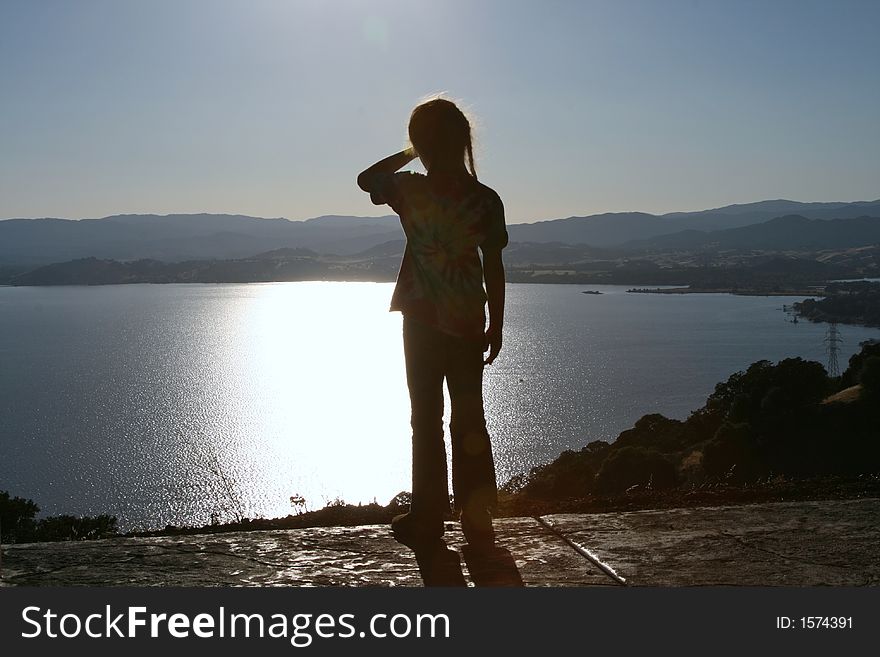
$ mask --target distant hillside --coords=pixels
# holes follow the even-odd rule
[[[880,327],[880,283],[863,281],[834,283],[826,287],[826,297],[819,299],[805,299],[794,304],[794,308],[798,315],[815,322],[834,322]]]
[[[12,219],[0,221],[0,266],[33,266],[88,257],[126,261],[148,259],[170,262],[206,259],[238,259],[279,248],[306,248],[321,254],[351,255],[404,238],[398,218],[393,215],[378,217],[324,216],[300,222],[281,218],[265,219],[239,215],[196,214],[192,215],[120,215],[97,219],[72,220],[58,219]],[[689,230],[703,233],[741,227],[767,221],[775,217],[794,214],[813,219],[845,219],[863,216],[880,216],[880,201],[845,203],[805,203],[777,200],[685,213],[672,213],[661,216],[643,213],[611,213],[508,226],[511,242],[607,248]],[[699,233],[692,233],[689,237],[699,244],[704,239]]]
[[[666,262],[662,265],[647,258],[593,259],[578,260],[583,253],[579,247],[566,247],[560,252],[570,260],[556,264],[541,264],[540,260],[553,258],[559,247],[548,252],[538,247],[544,245],[522,245],[514,243],[506,263],[508,282],[533,283],[623,284],[639,287],[660,285],[689,286],[687,291],[729,291],[742,294],[797,293],[823,285],[826,281],[858,276],[852,269],[811,259],[766,255],[711,266]],[[93,257],[46,265],[0,279],[0,284],[23,285],[100,285],[138,283],[238,283],[284,281],[364,281],[387,282],[395,280],[400,266],[399,244],[390,243],[383,249],[374,249],[352,256],[326,256],[303,249],[282,248],[247,258],[226,260],[195,260],[167,264],[154,260],[118,261]]]
[[[627,243],[624,248],[657,251],[711,249],[721,250],[739,249],[785,251],[813,251],[854,248],[880,244],[880,217],[861,216],[857,218],[824,220],[807,218],[800,215],[788,215],[744,227],[710,232],[691,230]]]
[[[843,219],[864,216],[880,216],[880,200],[848,203],[805,203],[783,200],[774,200],[740,205],[736,205],[696,212],[680,212],[657,215],[642,213],[610,213],[509,226],[511,241],[546,242],[561,242],[571,244],[587,244],[599,247],[621,246],[625,243],[690,230],[708,232],[740,227],[760,223],[779,216],[795,214],[814,219]]]
[[[508,268],[533,265],[565,265],[612,260],[622,254],[608,249],[601,249],[584,245],[575,245],[556,243],[511,242],[504,252],[504,262]],[[394,258],[399,263],[407,243],[402,239],[384,243],[350,256],[354,258],[369,259]],[[265,257],[265,253],[258,257]]]
[[[195,260],[172,263],[144,259],[126,262],[91,257],[43,266],[11,278],[8,283],[19,286],[48,285],[99,285],[145,283],[235,283],[326,280],[331,281],[394,281],[399,267],[399,257],[388,259],[364,259],[323,256],[301,249],[281,249],[248,258],[228,260]]]
[[[323,253],[352,254],[393,239],[401,239],[403,235],[397,216],[368,217],[326,216],[299,222],[280,218],[266,219],[237,215],[198,214],[194,215],[120,215],[97,219],[72,220],[56,219],[13,219],[0,221],[0,265],[37,265],[88,257],[122,260],[151,259],[172,262],[199,259],[240,258],[277,248],[307,248]]]
[[[677,212],[669,213],[663,216],[669,219],[705,215],[754,216],[765,215],[769,217],[782,216],[788,214],[798,214],[815,218],[846,218],[869,214],[869,210],[880,205],[880,199],[872,201],[838,202],[813,202],[807,203],[780,199],[743,204],[734,204],[711,210],[694,212]]]
[[[609,249],[602,249],[585,245],[576,245],[554,242],[555,243],[511,242],[504,252],[504,262],[510,266],[545,265],[568,265],[578,263],[613,260],[621,254]]]

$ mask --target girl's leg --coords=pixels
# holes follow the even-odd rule
[[[410,513],[405,520],[397,521],[395,531],[402,538],[408,538],[407,533],[423,534],[427,539],[439,538],[443,532],[443,517],[448,510],[448,487],[445,446],[443,436],[443,395],[442,390],[444,371],[442,344],[438,344],[437,332],[418,322],[404,318],[403,331],[407,381],[411,403],[412,449],[412,501]]]
[[[491,511],[497,504],[497,488],[491,444],[485,422],[482,392],[483,352],[481,344],[451,338],[448,353],[447,383],[449,387],[452,409],[451,419],[453,487],[457,507],[461,510],[463,531],[470,544],[491,545],[494,539],[491,522]]]

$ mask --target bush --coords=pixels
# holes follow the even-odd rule
[[[578,451],[566,450],[553,462],[532,469],[525,481],[511,482],[511,486],[519,485],[521,490],[530,497],[541,499],[555,499],[575,497],[582,497],[592,492],[594,487],[596,471],[611,447],[606,441],[593,441]]]
[[[396,512],[402,513],[408,510],[411,505],[412,497],[411,493],[407,491],[401,491],[388,503],[388,508]]]
[[[41,541],[63,541],[90,540],[110,537],[117,534],[117,517],[108,515],[100,515],[92,517],[77,517],[66,515],[47,517],[37,523],[36,538]]]
[[[674,487],[677,483],[675,467],[672,462],[657,450],[631,446],[627,446],[613,451],[604,461],[596,477],[596,487],[598,491],[607,494],[615,494],[623,492],[633,486],[638,485],[654,489],[665,489]]]
[[[859,376],[860,382],[866,392],[873,393],[880,392],[880,356],[871,356],[864,361]]]
[[[753,364],[744,372],[739,372],[731,376],[728,381],[717,385],[715,391],[707,401],[707,409],[723,413],[729,420],[735,422],[749,421],[757,427],[754,421],[762,418],[791,416],[806,408],[817,405],[829,392],[830,382],[823,366],[818,363],[797,358],[789,358],[781,361],[775,365],[767,361],[759,361]]]
[[[685,423],[655,413],[646,415],[639,419],[635,424],[633,428],[622,432],[615,443],[616,446],[622,447],[626,446],[643,447],[647,449],[654,449],[665,453],[679,450],[687,444]]]
[[[34,520],[40,509],[37,504],[31,500],[18,497],[11,497],[7,491],[0,491],[0,528],[3,543],[16,543],[46,541],[90,540],[114,536],[117,532],[117,517],[108,515],[100,515],[92,517],[77,517],[66,515],[48,517],[40,520]]]
[[[24,542],[32,540],[35,524],[34,517],[39,511],[38,505],[31,500],[18,497],[11,497],[7,491],[0,491],[0,536],[3,542],[9,543]]]
[[[703,453],[703,468],[706,475],[715,478],[723,478],[734,483],[745,483],[766,476],[768,469],[763,459],[751,426],[745,423],[725,423],[719,429],[713,439],[706,444]]]
[[[860,383],[861,373],[866,361],[872,357],[880,357],[880,344],[876,343],[868,343],[862,345],[862,349],[851,357],[848,362],[848,367],[841,377],[841,385],[843,389]]]

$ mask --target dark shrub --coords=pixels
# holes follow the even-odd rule
[[[757,427],[754,421],[762,416],[783,416],[795,414],[800,409],[818,404],[828,394],[830,382],[823,366],[818,363],[797,358],[789,358],[774,365],[768,361],[759,361],[753,364],[744,372],[739,372],[731,376],[728,381],[717,385],[715,391],[707,400],[707,408],[724,413],[731,422],[749,421]]]
[[[660,414],[648,414],[639,419],[635,424],[633,428],[622,432],[615,443],[617,447],[631,446],[657,450],[663,452],[677,451],[686,442],[684,438],[684,425],[681,421],[667,418]]]
[[[411,493],[407,491],[401,491],[388,503],[388,508],[395,511],[403,512],[409,509],[412,499]]]
[[[627,446],[613,451],[604,461],[596,477],[596,489],[605,494],[620,493],[635,485],[645,486],[654,489],[664,489],[673,487],[677,484],[675,467],[671,461],[658,451],[641,447]]]
[[[736,424],[725,423],[718,430],[712,440],[707,443],[703,451],[703,469],[707,476],[726,479],[734,483],[743,483],[756,480],[766,475],[768,471],[750,425],[743,423]]]
[[[816,459],[820,472],[847,475],[872,474],[880,473],[880,406],[875,395],[863,391],[860,399],[851,403],[826,405],[823,409],[820,428],[822,432],[821,440],[817,444]]]
[[[846,388],[860,383],[860,376],[865,363],[870,357],[880,356],[880,343],[869,343],[863,345],[859,353],[854,354],[849,360],[847,369],[843,374],[841,378],[841,387]]]
[[[876,393],[880,392],[880,356],[871,356],[864,360],[860,373],[860,382],[866,392],[872,393]]]
[[[25,542],[33,540],[33,533],[35,526],[34,516],[40,511],[38,505],[31,500],[18,497],[11,497],[7,491],[0,491],[0,532],[2,532],[2,542],[8,543]]]
[[[548,499],[556,499],[570,497],[582,497],[592,492],[597,468],[609,446],[605,441],[595,441],[579,451],[566,450],[553,462],[532,469],[523,487],[524,492],[530,497]]]
[[[117,535],[117,520],[116,516],[102,515],[91,517],[77,517],[66,515],[47,517],[38,522],[36,533],[39,541],[67,541],[99,539]]]

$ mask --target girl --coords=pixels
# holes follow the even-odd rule
[[[411,147],[378,162],[359,174],[358,187],[369,193],[374,204],[388,204],[400,217],[407,242],[390,309],[403,313],[403,336],[407,381],[411,402],[412,450],[412,500],[410,512],[393,518],[392,529],[396,540],[414,549],[438,544],[444,531],[443,519],[449,504],[445,446],[443,436],[443,383],[445,378],[451,401],[452,478],[454,498],[468,545],[489,550],[494,544],[491,512],[497,497],[494,463],[483,412],[482,369],[493,362],[502,347],[505,282],[501,252],[508,242],[502,202],[496,192],[476,180],[470,122],[453,102],[439,97],[416,106],[411,115],[408,130]],[[428,175],[397,171],[419,157]],[[488,301],[488,329],[485,307]]]

